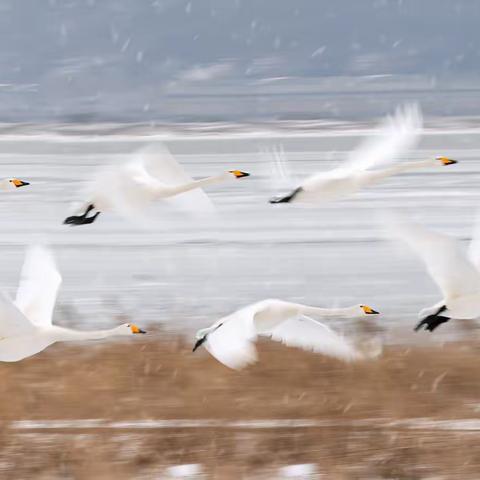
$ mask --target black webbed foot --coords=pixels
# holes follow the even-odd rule
[[[449,321],[451,318],[439,315],[429,315],[418,323],[414,330],[419,331],[426,324],[425,330],[432,332],[440,325]]]
[[[89,217],[85,217],[83,223],[84,224],[90,224],[94,222],[97,217],[101,212],[96,212],[93,216]]]
[[[93,216],[89,217],[87,217],[88,213],[94,209],[96,207],[92,204],[90,204],[82,215],[75,216],[71,216],[66,218],[63,223],[66,224],[74,226],[75,225],[81,225],[93,223],[97,217],[101,212],[96,212]]]

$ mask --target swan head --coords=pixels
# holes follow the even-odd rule
[[[367,305],[359,305],[358,307],[360,308],[361,312],[360,312],[362,316],[365,315],[365,316],[370,315],[375,315],[380,313]]]
[[[21,180],[16,178],[10,178],[3,181],[5,188],[6,189],[10,190],[14,190],[20,187],[30,185],[30,183]]]
[[[437,155],[436,160],[441,162],[441,164],[445,166],[457,163],[459,163],[455,160],[451,159],[444,156],[438,156]]]
[[[250,176],[250,174],[239,170],[232,170],[227,172],[232,175],[236,178],[241,178],[245,177]]]
[[[136,334],[146,334],[146,331],[145,331],[141,329],[136,325],[131,323],[125,323],[116,328],[117,334],[124,336]]]

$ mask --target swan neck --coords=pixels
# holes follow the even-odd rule
[[[73,341],[92,340],[103,339],[115,335],[114,329],[102,330],[97,330],[81,331],[60,327],[53,327],[53,336],[56,341]]]
[[[301,313],[307,315],[326,317],[339,317],[350,318],[352,315],[352,307],[338,308],[323,308],[307,306],[302,306]]]
[[[217,176],[207,177],[202,179],[196,180],[183,184],[169,188],[169,195],[176,195],[182,193],[199,188],[223,182],[227,180],[226,174],[222,174]],[[163,192],[163,188],[162,190],[161,194]]]

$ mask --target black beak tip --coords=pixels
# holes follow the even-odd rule
[[[195,352],[198,348],[199,347],[204,343],[205,339],[206,338],[200,338],[202,339],[198,339],[194,345],[192,352]]]

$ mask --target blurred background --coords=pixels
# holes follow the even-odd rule
[[[480,71],[480,3],[472,0],[341,0],[334,2],[319,0],[141,0],[0,0],[0,177],[16,176],[32,184],[15,192],[2,192],[0,206],[1,289],[15,293],[26,245],[36,241],[52,245],[63,279],[54,316],[55,323],[76,328],[105,328],[131,320],[150,331],[146,340],[70,347],[59,344],[18,364],[0,364],[2,443],[1,478],[69,479],[180,478],[477,479],[479,470],[478,325],[474,322],[445,324],[433,335],[412,334],[418,310],[439,300],[437,289],[418,260],[385,238],[376,216],[386,209],[397,209],[466,243],[470,238],[480,194]],[[379,334],[386,345],[384,356],[376,362],[351,366],[275,345],[260,345],[261,363],[243,372],[230,372],[203,351],[191,354],[194,331],[248,303],[270,297],[329,307],[368,303],[384,314],[369,322],[332,322],[340,332],[365,338]],[[199,178],[234,168],[252,173],[237,183],[214,186],[207,191],[219,212],[216,218],[184,217],[158,207],[148,225],[105,214],[93,225],[73,228],[61,224],[97,166],[128,161],[140,147],[164,142],[190,175]],[[460,162],[447,170],[422,170],[397,177],[323,208],[276,208],[267,202],[271,196],[285,192],[286,183],[274,175],[272,152],[284,152],[293,181],[335,166],[396,106],[417,101],[424,114],[425,130],[417,149],[407,156],[416,161],[444,154]]]

